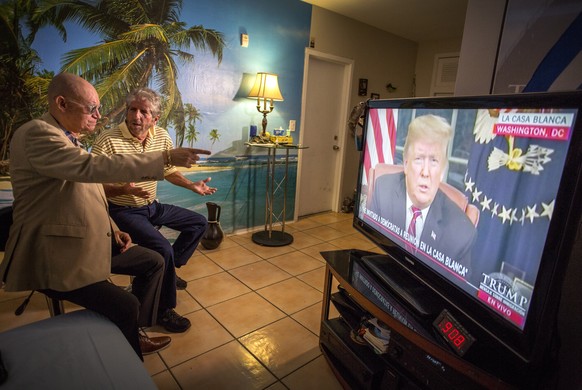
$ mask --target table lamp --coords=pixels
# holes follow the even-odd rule
[[[274,101],[282,101],[284,100],[281,94],[278,84],[278,75],[264,72],[258,72],[256,76],[255,82],[248,96],[250,98],[257,98],[257,110],[263,114],[261,138],[266,136],[267,120],[267,114],[273,111],[274,107]]]

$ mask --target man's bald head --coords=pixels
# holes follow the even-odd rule
[[[81,77],[71,73],[60,73],[52,79],[48,87],[48,93],[49,105],[59,96],[63,96],[73,98],[77,98],[84,97],[84,93],[91,90],[95,91],[94,88],[91,84]]]
[[[98,110],[91,113],[93,107],[99,107],[99,96],[93,85],[81,77],[70,73],[60,73],[53,78],[50,83],[48,89],[49,112],[59,123],[65,129],[76,134],[82,134],[92,133],[95,129],[96,124],[101,115]]]

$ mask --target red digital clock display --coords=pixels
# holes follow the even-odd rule
[[[476,339],[473,336],[469,334],[447,310],[443,310],[433,324],[438,332],[459,356],[463,356]]]

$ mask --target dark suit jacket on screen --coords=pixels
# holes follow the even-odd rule
[[[0,267],[0,280],[4,280],[6,291],[49,289],[61,291],[70,291],[108,278],[111,272],[112,223],[109,217],[106,198],[101,183],[106,182],[129,182],[142,180],[163,179],[163,158],[161,153],[148,153],[137,155],[96,156],[74,145],[65,135],[51,115],[45,114],[42,118],[28,122],[15,132],[11,144],[10,172],[14,195],[14,222],[11,227],[3,261]]]
[[[469,272],[465,277],[469,277],[471,266],[471,250],[476,234],[476,228],[462,210],[439,189],[427,214],[420,240],[425,243],[430,250],[431,258],[440,253],[460,263],[468,268]],[[378,177],[375,182],[370,209],[380,216],[387,219],[404,231],[406,227],[406,189],[405,176],[402,172],[395,174],[386,174]],[[439,270],[443,271],[443,266],[437,266]]]

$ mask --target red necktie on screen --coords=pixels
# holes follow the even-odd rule
[[[411,206],[411,210],[413,214],[410,222],[408,228],[408,232],[410,240],[414,240],[416,236],[416,223],[418,218],[421,214],[421,210],[415,206]],[[415,252],[417,248],[416,247],[413,242],[408,242],[406,246],[409,251],[413,253]]]

